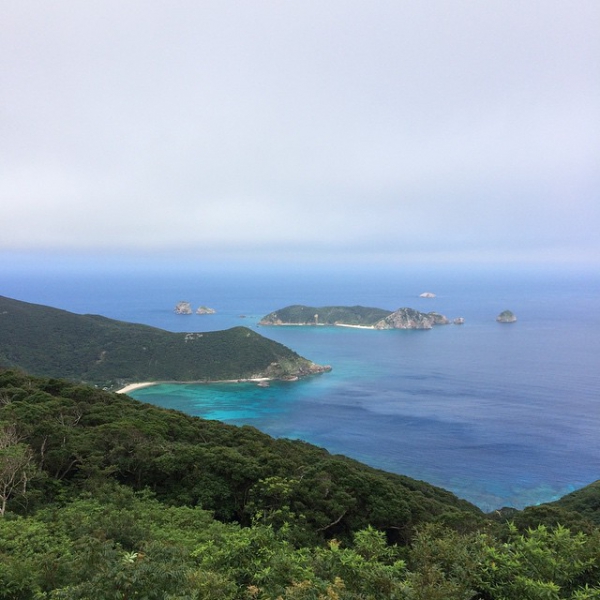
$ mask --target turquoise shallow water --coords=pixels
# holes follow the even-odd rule
[[[465,317],[465,325],[440,327],[430,331],[375,331],[339,328],[260,327],[257,331],[288,346],[316,362],[333,365],[333,372],[292,383],[276,382],[266,389],[253,384],[161,385],[133,391],[135,399],[234,424],[250,424],[270,434],[303,439],[391,471],[403,473],[444,487],[490,511],[505,505],[520,507],[554,498],[600,478],[600,279],[594,274],[444,271],[309,273],[233,273],[199,270],[193,277],[188,273],[43,273],[33,270],[4,276],[4,295],[72,310],[146,323],[174,331],[198,331],[244,325],[254,328],[262,315],[293,302],[313,305],[358,304],[393,309],[405,306]],[[183,299],[217,308],[218,315],[182,317],[171,312],[176,302]],[[509,307],[519,319],[515,325],[499,325],[494,316]],[[430,300],[417,297],[426,289],[438,294]]]

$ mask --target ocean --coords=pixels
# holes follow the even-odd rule
[[[184,267],[174,263],[141,268],[72,266],[47,268],[37,264],[7,264],[1,269],[0,294],[25,301],[146,324],[173,331],[208,331],[243,325],[286,345],[316,363],[332,365],[333,371],[296,382],[275,382],[266,389],[251,383],[202,385],[157,385],[130,393],[138,400],[237,425],[248,424],[276,437],[298,438],[357,459],[375,467],[421,479],[447,489],[489,511],[505,506],[522,507],[556,499],[600,478],[600,275],[591,272],[555,269],[417,267],[271,268],[261,266],[238,268],[200,263]],[[405,306],[465,319],[465,324],[440,326],[428,331],[379,331],[333,327],[259,327],[258,322],[264,314],[291,304],[324,305],[365,305],[393,310]],[[181,300],[217,309],[215,315],[176,315],[172,309]],[[513,324],[498,324],[494,318],[504,309],[511,309],[519,319]],[[436,298],[420,298],[421,292],[434,292]]]

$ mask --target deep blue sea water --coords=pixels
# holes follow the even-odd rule
[[[173,331],[207,331],[242,325],[255,328],[261,316],[289,304],[375,306],[392,310],[404,306],[465,318],[465,324],[438,327],[428,331],[376,331],[329,327],[311,328],[285,327],[256,329],[262,334],[281,342],[317,363],[333,365],[333,372],[292,383],[277,382],[264,389],[253,384],[159,385],[132,392],[135,399],[234,424],[250,424],[274,436],[300,438],[384,469],[404,474],[442,486],[488,510],[508,505],[519,507],[549,501],[600,478],[600,276],[589,272],[463,269],[330,269],[218,269],[203,265],[186,269],[162,265],[134,272],[130,269],[43,268],[32,264],[27,266],[3,265],[0,294],[22,300],[156,326]],[[182,299],[216,308],[217,315],[174,315],[173,306]],[[518,315],[517,324],[497,324],[494,317],[506,308]],[[436,293],[434,300],[418,297],[424,290]]]

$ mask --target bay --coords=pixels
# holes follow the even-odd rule
[[[18,299],[160,327],[172,331],[206,331],[244,325],[282,343],[320,364],[332,364],[333,372],[291,383],[275,382],[266,389],[252,384],[158,385],[130,393],[139,400],[238,425],[249,424],[272,435],[302,439],[390,471],[401,473],[441,486],[489,511],[507,505],[519,507],[555,499],[600,477],[600,317],[600,279],[595,273],[557,270],[380,268],[244,269],[198,265],[187,268],[103,269],[43,269],[33,266],[3,270],[1,293]],[[429,331],[377,331],[329,327],[258,327],[258,320],[267,313],[290,304],[375,306],[392,310],[404,306],[465,318],[465,324],[437,327]],[[180,299],[216,308],[217,315],[175,315],[172,308]],[[514,325],[497,324],[494,317],[504,309],[513,310],[519,319]],[[424,290],[437,294],[432,300],[418,297]]]

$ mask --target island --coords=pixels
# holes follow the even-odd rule
[[[181,301],[176,304],[174,311],[175,313],[181,315],[189,315],[193,314],[193,310],[190,302],[186,301]],[[203,315],[216,314],[217,311],[213,308],[212,308],[203,305],[198,307],[195,313],[199,315]]]
[[[206,306],[201,306],[196,310],[196,314],[201,315],[205,315],[216,314],[217,311],[213,308],[210,308]]]
[[[181,301],[176,304],[174,311],[175,313],[181,315],[189,315],[193,313],[190,302],[185,301]]]
[[[379,308],[356,306],[335,306],[315,307],[300,305],[292,305],[268,314],[259,321],[259,325],[264,326],[332,326],[351,327],[382,330],[387,329],[430,329],[437,325],[442,325],[450,323],[449,319],[437,312],[423,313],[414,309],[405,307],[392,311]]]
[[[435,298],[436,296],[436,294],[431,292],[422,292],[419,297],[424,298]]]
[[[513,323],[517,321],[517,319],[513,312],[509,310],[505,310],[502,312],[496,317],[496,321],[500,323]]]

